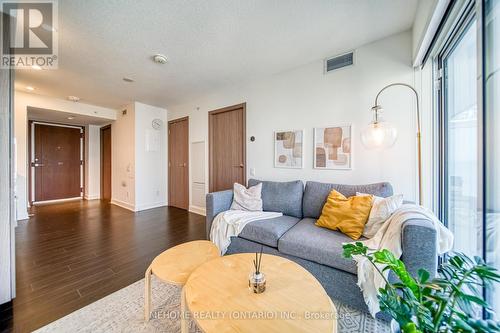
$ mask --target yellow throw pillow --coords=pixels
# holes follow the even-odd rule
[[[372,205],[373,200],[373,196],[354,196],[347,198],[339,192],[332,190],[329,195],[325,204],[322,210],[322,214],[316,223],[317,226],[339,231],[347,235],[351,238],[355,240],[359,239],[362,234],[368,219]]]

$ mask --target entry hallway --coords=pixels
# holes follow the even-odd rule
[[[41,206],[33,208],[34,215],[30,220],[22,221],[16,231],[17,296],[13,302],[0,306],[0,331],[28,332],[47,324],[143,278],[146,269],[154,257],[168,248],[187,241],[205,239],[205,217],[172,207],[162,207],[135,213],[107,203],[96,200],[94,201],[77,201],[54,205]]]

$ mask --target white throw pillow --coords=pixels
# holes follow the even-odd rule
[[[395,195],[386,198],[375,196],[373,196],[373,203],[368,220],[364,228],[363,235],[368,238],[372,238],[377,232],[383,224],[396,210],[402,206],[403,202],[403,194]],[[355,193],[358,195],[370,195],[363,193]]]
[[[233,190],[233,201],[230,209],[233,210],[258,211],[263,211],[263,205],[261,197],[262,183],[260,183],[247,189],[246,187],[238,183],[234,183]]]

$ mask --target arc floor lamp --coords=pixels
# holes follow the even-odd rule
[[[421,130],[419,104],[419,96],[416,90],[410,85],[403,83],[392,83],[382,88],[375,97],[375,104],[371,109],[373,112],[373,121],[361,132],[361,139],[364,146],[370,149],[377,148],[386,148],[390,147],[395,143],[397,136],[397,129],[391,124],[382,120],[380,114],[382,111],[382,107],[378,103],[378,99],[381,93],[390,87],[399,86],[403,86],[409,88],[415,94],[416,102],[416,110],[417,124],[416,135],[417,139],[418,171],[418,186],[419,204],[422,205],[422,162],[421,139]]]

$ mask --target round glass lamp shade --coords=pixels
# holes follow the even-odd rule
[[[396,128],[387,122],[373,122],[368,125],[361,133],[361,140],[364,146],[370,149],[377,148],[386,148],[390,147],[395,143],[397,136],[397,132]]]

